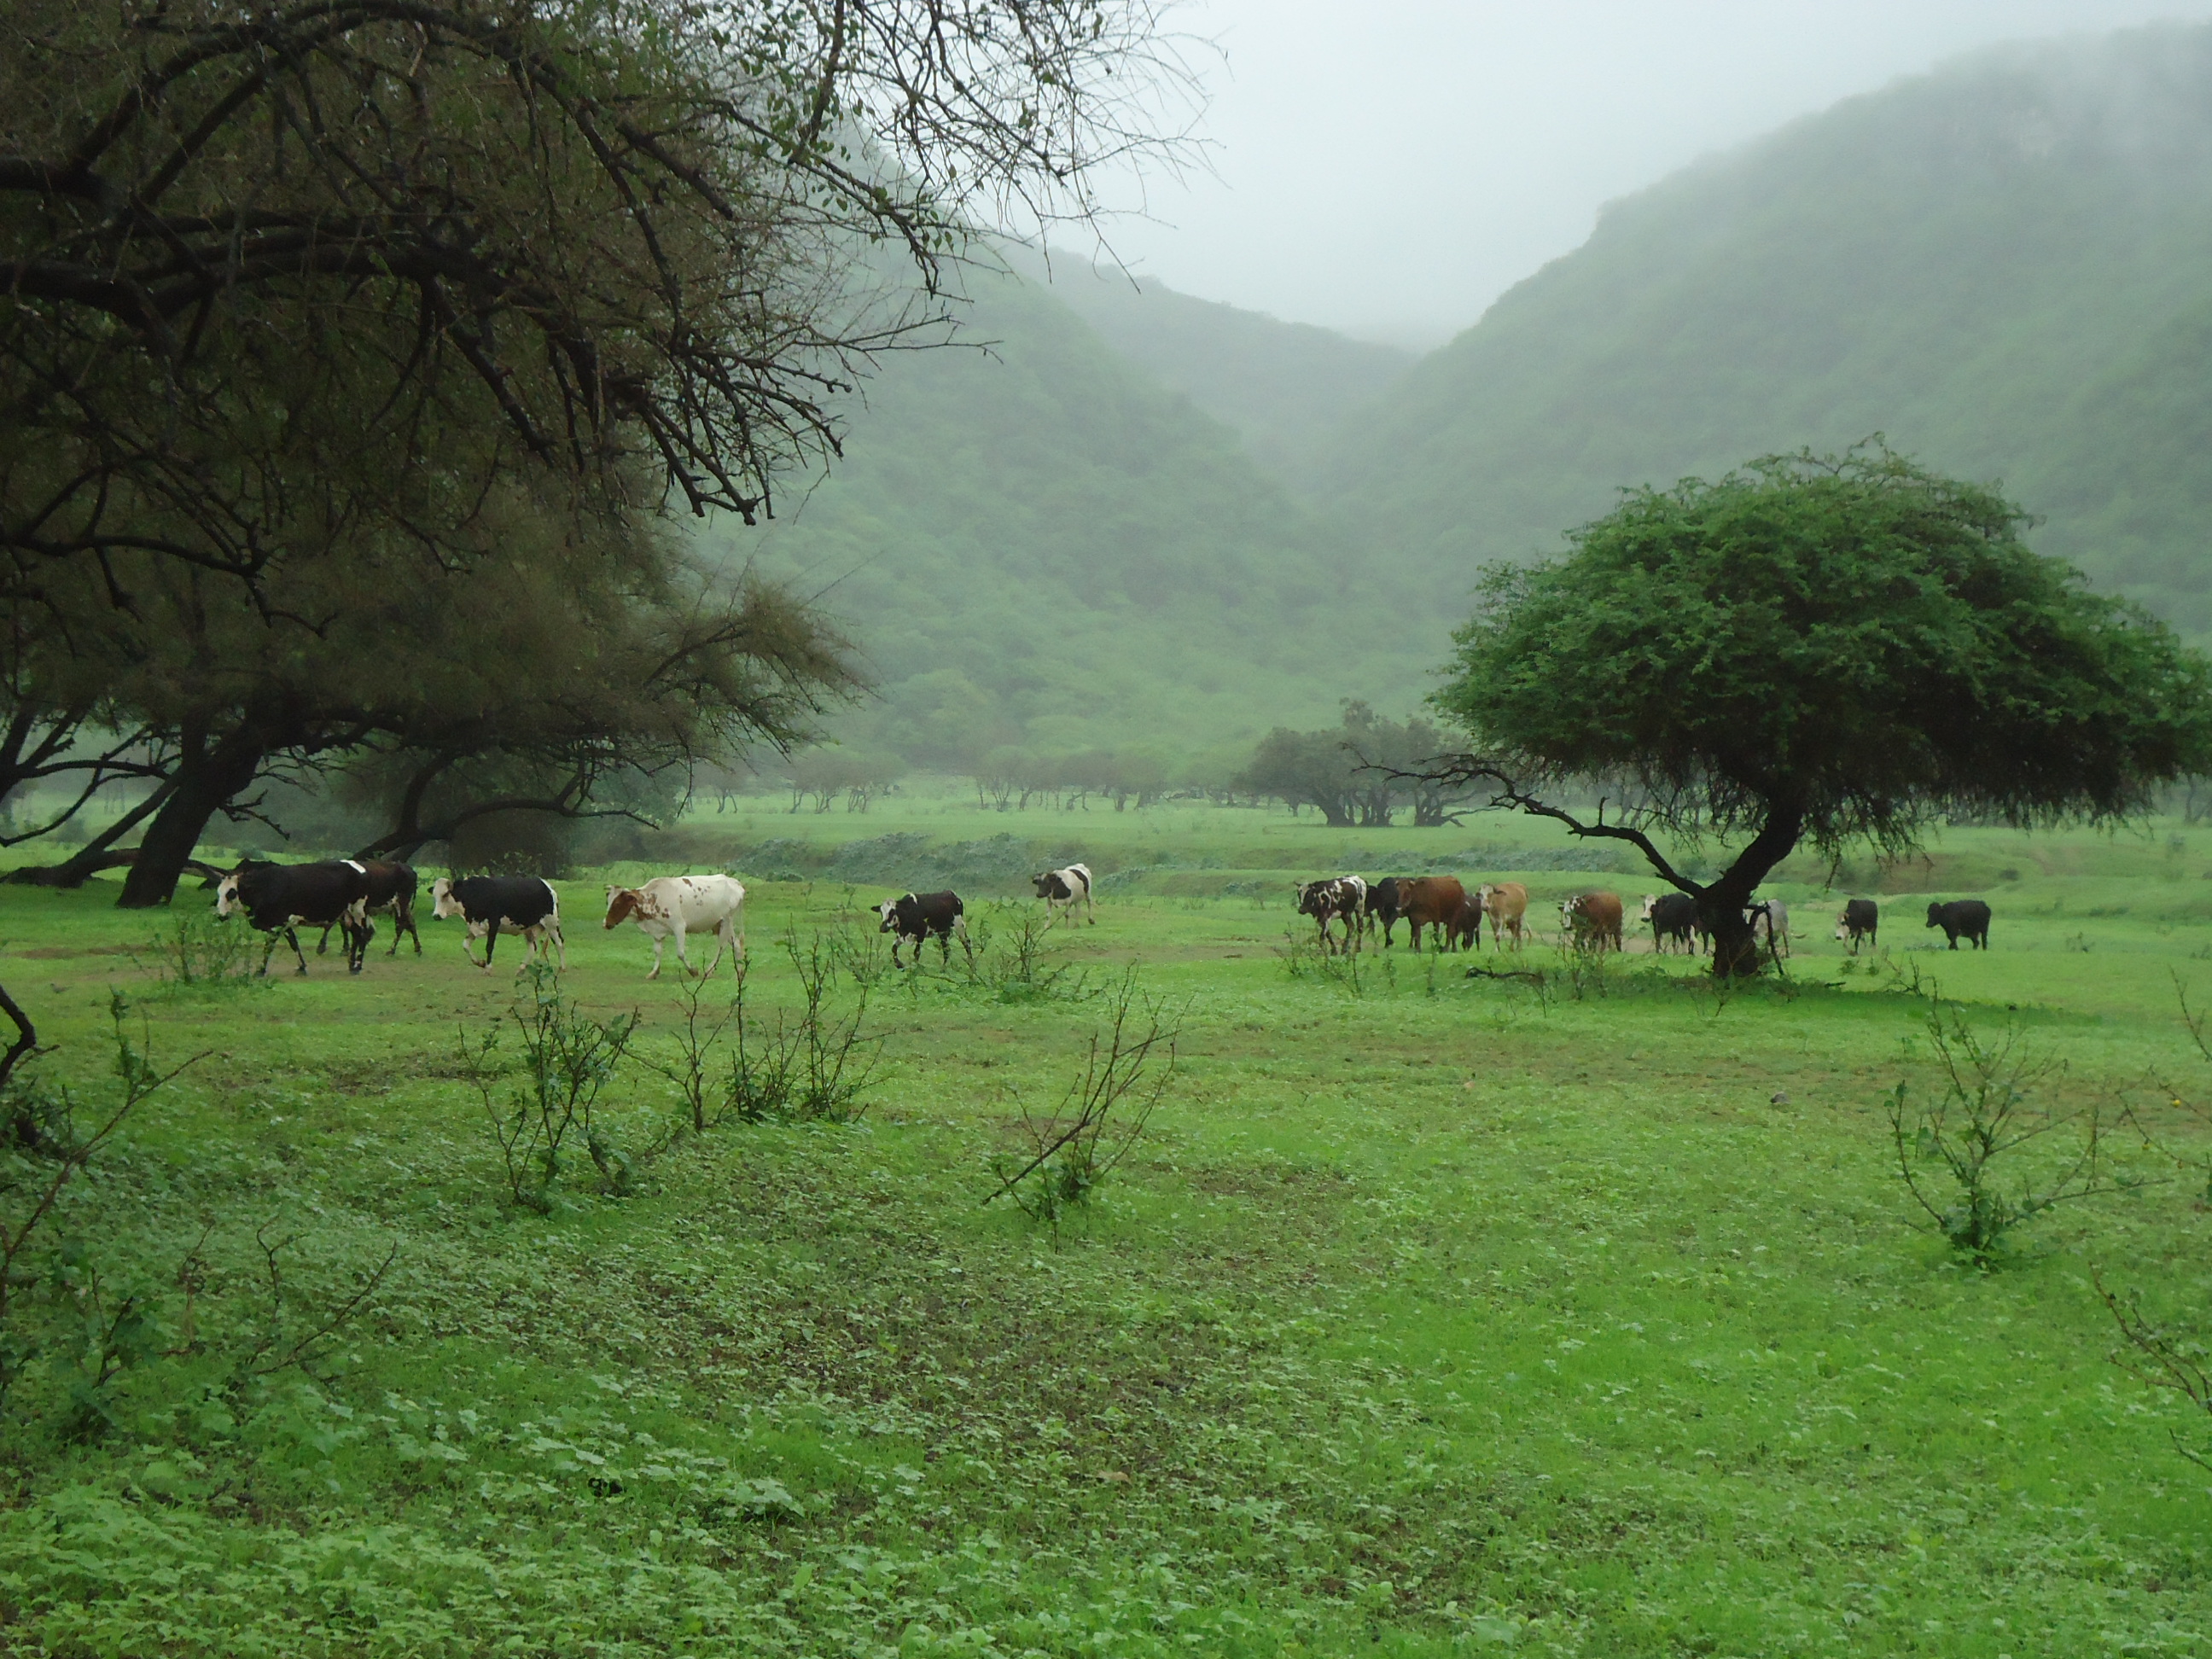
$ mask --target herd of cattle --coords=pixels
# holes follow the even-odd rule
[[[413,916],[419,878],[411,867],[398,861],[348,860],[289,866],[250,860],[216,881],[216,915],[223,919],[241,912],[267,938],[259,970],[264,975],[279,940],[290,944],[303,975],[308,967],[295,930],[301,926],[321,928],[320,955],[333,928],[342,930],[349,971],[361,973],[375,930],[371,916],[389,914],[396,929],[388,955],[396,955],[403,939],[412,937],[418,957],[423,945]],[[672,940],[680,963],[690,972],[686,941],[693,936],[712,935],[716,949],[703,971],[712,975],[726,951],[734,963],[743,959],[744,885],[728,874],[656,877],[635,887],[607,886],[605,928],[635,923],[654,944],[651,980],[660,973],[665,947]],[[430,887],[433,918],[464,921],[464,948],[472,963],[489,973],[501,930],[515,931],[525,942],[520,973],[535,959],[567,964],[557,892],[549,881],[532,877],[437,877]],[[878,905],[879,932],[893,935],[892,962],[898,966],[900,946],[936,938],[947,961],[955,933],[972,957],[961,898],[949,891],[905,895]],[[1048,919],[1072,919],[1078,903],[1096,925],[1089,867],[1078,864],[1034,877],[1036,896],[1046,900]],[[485,941],[480,962],[474,946]]]
[[[1455,877],[1388,877],[1372,882],[1348,874],[1309,882],[1297,887],[1297,911],[1316,921],[1322,951],[1357,951],[1364,938],[1379,929],[1387,948],[1397,922],[1407,923],[1413,948],[1419,949],[1425,927],[1439,952],[1480,946],[1486,921],[1494,945],[1520,949],[1528,936],[1527,888],[1519,882],[1482,884],[1472,893]],[[1579,949],[1623,950],[1625,902],[1613,891],[1590,890],[1569,896],[1559,903],[1562,939]],[[1686,893],[1643,896],[1638,917],[1652,929],[1655,951],[1694,952],[1703,948],[1706,929],[1695,899]],[[1985,950],[1991,912],[1979,899],[1930,902],[1926,926],[1943,929],[1954,951],[1961,937]],[[1771,956],[1787,956],[1790,947],[1789,910],[1781,899],[1754,899],[1742,914],[1756,943]],[[1876,901],[1850,899],[1838,917],[1834,937],[1852,947],[1875,942],[1880,918]]]
[[[393,918],[392,956],[410,936],[419,957],[423,946],[413,917],[418,879],[411,866],[394,861],[341,860],[286,866],[251,860],[219,879],[215,912],[222,918],[241,911],[267,939],[259,970],[264,974],[279,939],[290,944],[303,975],[307,966],[295,929],[321,927],[320,955],[333,928],[342,929],[349,970],[361,972],[380,913]],[[1297,888],[1297,911],[1316,921],[1323,951],[1355,951],[1378,928],[1387,948],[1403,921],[1418,951],[1425,931],[1436,951],[1480,947],[1486,921],[1494,945],[1520,949],[1528,937],[1527,888],[1521,883],[1482,884],[1472,893],[1451,876],[1364,878],[1346,875],[1305,883]],[[725,954],[742,961],[744,884],[726,874],[657,877],[633,887],[607,886],[605,928],[633,923],[654,944],[650,980],[658,976],[670,941],[684,970],[692,971],[686,941],[711,935],[715,949],[703,972],[713,975]],[[524,971],[534,959],[567,966],[557,891],[548,881],[531,876],[437,877],[430,887],[433,918],[464,921],[464,948],[472,963],[489,973],[501,929],[520,934]],[[972,959],[963,901],[955,891],[906,894],[878,905],[878,933],[891,935],[894,967],[903,945],[920,951],[933,937],[947,962],[955,935]],[[1623,949],[1625,904],[1618,894],[1595,890],[1573,894],[1559,903],[1563,940],[1585,950]],[[1644,895],[1638,914],[1659,951],[1700,949],[1705,930],[1695,901],[1686,894]],[[1079,904],[1095,926],[1092,874],[1077,863],[1031,878],[1050,921],[1073,919]],[[1985,949],[1991,912],[1981,900],[1930,903],[1926,925]],[[1743,913],[1757,942],[1778,957],[1790,951],[1790,915],[1779,899],[1757,900]],[[1874,900],[1850,899],[1838,919],[1835,937],[1856,948],[1876,939],[1880,914]]]

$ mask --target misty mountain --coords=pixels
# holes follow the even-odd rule
[[[1341,482],[1339,437],[1348,415],[1377,400],[1406,375],[1418,359],[1412,352],[1180,294],[1152,282],[1062,260],[1049,273],[1050,292],[1083,319],[1109,345],[1159,383],[1186,396],[1201,410],[1235,429],[1255,459],[1300,495],[1318,495]],[[1046,277],[1042,268],[1023,264],[1032,282]]]
[[[1876,432],[1931,466],[2002,485],[2045,521],[2031,539],[2196,634],[2212,627],[2212,29],[2172,27],[1989,53],[1843,104],[1610,206],[1586,244],[1506,294],[1475,327],[1423,362],[1346,436],[1358,470],[1347,500],[1363,539],[1395,578],[1461,596],[1475,565],[1558,549],[1563,530],[1607,511],[1617,487],[1716,473],[1760,453],[1842,447]],[[1424,637],[1438,652],[1457,605],[1441,605]]]
[[[833,725],[845,739],[928,764],[959,764],[1008,744],[1056,754],[1146,742],[1168,755],[1242,750],[1277,720],[1327,724],[1347,696],[1402,712],[1425,690],[1425,657],[1395,658],[1388,647],[1397,622],[1364,575],[1343,530],[1310,514],[1243,447],[1237,433],[1109,347],[1048,289],[977,274],[963,335],[991,345],[893,355],[851,412],[844,462],[760,532],[720,523],[708,533],[725,556],[793,579],[842,620],[863,649],[878,696]]]

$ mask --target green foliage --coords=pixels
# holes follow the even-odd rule
[[[206,1055],[203,1052],[165,1073],[151,1060],[143,1034],[134,1041],[128,1020],[130,1006],[120,991],[110,991],[108,1008],[114,1089],[106,1107],[82,1118],[78,1099],[66,1084],[48,1083],[20,1066],[9,1079],[4,1108],[11,1132],[0,1153],[0,1407],[33,1361],[46,1356],[64,1382],[69,1437],[90,1438],[112,1420],[106,1391],[119,1373],[155,1352],[157,1339],[142,1262],[108,1271],[92,1243],[66,1227],[70,1218],[64,1203],[73,1184],[143,1102]]]
[[[1411,804],[1417,825],[1440,824],[1450,802],[1450,793],[1431,781],[1408,775],[1429,767],[1452,744],[1432,723],[1416,718],[1399,725],[1380,717],[1364,702],[1347,701],[1339,726],[1302,733],[1278,726],[1261,741],[1247,768],[1231,781],[1237,790],[1318,811],[1331,827],[1388,826],[1401,806]]]
[[[166,916],[166,924],[144,947],[153,960],[155,974],[168,995],[185,996],[243,991],[267,984],[258,975],[254,934],[241,923],[220,921],[205,906],[187,902],[173,906]]]
[[[479,1096],[490,1133],[501,1152],[508,1197],[516,1206],[550,1214],[571,1135],[580,1135],[599,1176],[601,1192],[617,1196],[629,1191],[631,1163],[593,1115],[603,1093],[615,1080],[641,1021],[637,1014],[603,1021],[591,1017],[562,992],[555,968],[542,961],[530,963],[521,1000],[468,1049],[468,1077]],[[501,1051],[512,1025],[514,1058],[509,1061]]]
[[[1618,777],[1668,826],[1728,836],[1794,818],[1814,847],[1830,855],[1860,836],[1895,854],[1936,814],[2027,823],[2069,813],[2106,821],[2146,805],[2150,791],[2212,757],[2212,665],[2130,606],[2087,592],[2075,573],[2018,541],[2021,511],[1992,493],[1930,474],[1875,445],[1839,458],[1771,457],[1715,482],[1631,492],[1616,512],[1574,532],[1572,555],[1547,567],[1491,572],[1483,611],[1457,635],[1456,675],[1435,699],[1505,771],[1524,780]]]
[[[1925,1029],[1940,1073],[1934,1093],[1916,1093],[1910,1080],[1900,1079],[1887,1099],[1887,1111],[1899,1174],[1911,1196],[1952,1247],[1979,1266],[1989,1267],[2010,1232],[2054,1205],[2112,1189],[2100,1103],[2060,1104],[2053,1101],[2063,1066],[2028,1053],[2015,1026],[1992,1041],[1974,1031],[1956,1006],[1938,1001],[1929,1009]]]
[[[989,1167],[999,1184],[983,1200],[984,1205],[1005,1196],[1030,1220],[1056,1230],[1071,1212],[1087,1206],[1094,1194],[1140,1139],[1152,1115],[1176,1079],[1178,1031],[1164,1023],[1164,1004],[1142,994],[1133,967],[1109,994],[1105,1029],[1091,1033],[1083,1071],[1070,1082],[1054,1109],[1041,1116],[1023,1102],[1009,1130],[1019,1150],[994,1156]]]
[[[798,982],[801,1000],[793,1018],[779,1011],[772,1025],[747,1018],[740,1004],[733,1004],[735,1039],[725,1090],[728,1113],[746,1121],[781,1120],[848,1124],[858,1121],[866,1109],[863,1098],[872,1082],[884,1039],[862,1032],[871,987],[863,980],[850,1012],[839,1012],[832,1004],[832,993],[848,957],[818,933],[802,945],[795,931],[786,933],[782,947]]]

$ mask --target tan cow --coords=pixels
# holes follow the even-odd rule
[[[1433,928],[1435,949],[1440,951],[1453,948],[1458,937],[1459,918],[1467,896],[1463,884],[1455,877],[1429,877],[1400,878],[1397,887],[1399,916],[1410,925],[1413,950],[1419,951],[1423,927]]]
[[[1493,947],[1510,932],[1515,950],[1521,949],[1524,941],[1524,921],[1528,902],[1526,885],[1517,883],[1481,884],[1478,895],[1480,903],[1490,920]]]
[[[1567,937],[1577,949],[1622,950],[1623,905],[1619,895],[1607,891],[1590,891],[1571,896],[1561,902],[1560,912]]]

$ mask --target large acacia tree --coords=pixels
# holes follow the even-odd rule
[[[667,513],[766,513],[780,473],[835,453],[836,400],[875,352],[943,338],[942,278],[981,216],[1086,214],[1091,168],[1154,141],[1157,94],[1178,83],[1156,52],[1150,0],[21,0],[0,25],[0,599],[10,624],[83,649],[117,696],[88,716],[56,671],[19,704],[34,715],[161,733],[169,773],[125,902],[159,902],[197,830],[268,763],[394,744],[435,766],[465,740],[542,774],[549,754],[663,739],[684,685],[712,685],[677,750],[711,732],[711,756],[791,736],[790,710],[844,683],[835,636],[757,585],[737,611],[714,617],[636,721],[574,731],[566,713],[617,708],[606,674],[466,699],[444,720],[418,696],[472,645],[437,623],[460,615],[510,617],[550,550],[674,548],[651,529]],[[698,619],[671,562],[651,581],[616,570],[617,611],[571,611],[579,641],[608,629],[664,637]],[[538,522],[518,538],[515,503]]]
[[[1875,442],[1839,457],[1770,456],[1723,478],[1628,492],[1615,512],[1571,533],[1572,552],[1552,564],[1487,572],[1479,612],[1459,633],[1451,679],[1432,699],[1476,744],[1444,770],[1455,780],[1489,786],[1494,804],[1559,820],[1577,835],[1633,844],[1663,882],[1695,896],[1716,945],[1717,973],[1756,972],[1757,954],[1741,913],[1762,878],[1802,844],[1834,859],[1855,842],[1893,857],[1913,849],[1929,824],[1955,815],[2025,826],[2064,819],[2108,822],[2147,807],[2154,787],[2203,766],[2212,750],[2212,665],[2136,608],[2088,592],[2078,572],[2024,545],[2025,514],[1995,492],[1927,472]],[[1695,881],[1666,857],[1652,835],[1728,843],[1719,875]],[[1565,791],[1591,789],[1613,799],[1586,817],[1556,805]]]

